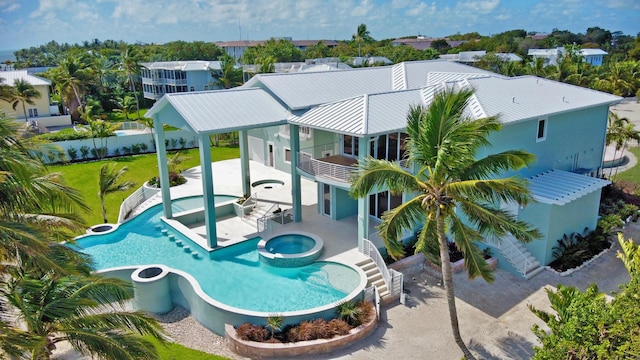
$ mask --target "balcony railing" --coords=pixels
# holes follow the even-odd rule
[[[349,177],[352,172],[357,169],[357,167],[351,166],[347,166],[326,161],[329,158],[323,158],[326,160],[315,159],[309,154],[300,152],[302,153],[298,153],[298,168],[303,171],[311,175],[319,177],[325,177],[344,182],[349,182]]]

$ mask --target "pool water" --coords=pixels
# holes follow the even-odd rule
[[[315,240],[307,236],[296,234],[286,234],[277,236],[271,239],[266,243],[265,248],[270,252],[276,254],[276,253],[283,254],[295,254],[307,252],[315,246]]]
[[[342,299],[357,288],[360,282],[360,275],[356,270],[341,264],[330,262],[317,262],[301,267],[285,268],[273,267],[260,261],[257,245],[260,238],[251,239],[242,243],[208,253],[178,232],[168,230],[176,236],[173,242],[163,235],[155,225],[161,225],[161,205],[156,205],[122,225],[116,231],[106,234],[90,235],[76,240],[76,245],[83,252],[92,256],[97,270],[126,266],[160,264],[189,273],[196,279],[204,292],[212,298],[227,305],[242,309],[272,313],[305,310],[333,303]],[[198,251],[197,258],[176,244],[178,239],[193,251]]]

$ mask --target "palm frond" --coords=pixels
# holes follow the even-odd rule
[[[402,204],[395,208],[385,212],[382,217],[382,221],[378,227],[378,231],[385,244],[387,251],[394,259],[398,259],[403,253],[403,246],[400,240],[403,231],[413,229],[415,225],[424,222],[425,215],[424,210],[421,206],[423,195],[420,195]]]
[[[482,202],[497,203],[503,202],[507,203],[515,201],[518,205],[525,206],[532,200],[527,185],[527,181],[521,178],[511,177],[511,178],[476,180],[470,180],[451,182],[447,185],[447,194],[457,201],[465,201],[465,199],[471,199]]]
[[[461,173],[460,178],[464,180],[475,179],[484,179],[503,172],[514,171],[528,166],[536,160],[535,155],[522,150],[513,150],[509,151],[505,151],[497,154],[493,154],[474,162]]]
[[[421,185],[417,180],[415,176],[406,171],[396,162],[391,162],[384,160],[380,160],[369,157],[358,163],[359,170],[353,172],[350,179],[351,183],[350,195],[357,198],[367,195],[371,193],[388,189],[393,193],[400,193],[403,191],[416,191],[420,189]]]
[[[522,242],[530,242],[541,237],[539,230],[531,227],[528,223],[516,219],[516,217],[505,210],[496,208],[488,204],[469,201],[465,201],[458,204],[461,210],[467,217],[471,224],[475,226],[482,235],[492,237],[498,241],[509,234],[513,235],[517,239]]]
[[[415,245],[415,251],[424,254],[427,259],[433,263],[437,265],[441,265],[440,252],[438,238],[436,230],[436,223],[434,220],[430,220],[427,216],[424,225],[418,237],[417,241]]]
[[[489,268],[485,260],[482,252],[478,247],[477,243],[483,240],[481,233],[464,224],[459,217],[455,215],[449,216],[450,230],[457,247],[464,253],[464,261],[470,280],[480,276],[486,281],[490,283],[495,279],[493,273]]]

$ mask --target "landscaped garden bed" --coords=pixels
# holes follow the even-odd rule
[[[338,308],[339,318],[329,320],[321,319],[306,321],[296,325],[280,328],[283,320],[277,316],[268,317],[266,326],[245,323],[236,328],[230,325],[224,326],[231,350],[240,355],[252,358],[273,358],[290,357],[329,352],[348,345],[369,335],[376,329],[377,321],[374,307],[371,303],[363,301],[356,304],[349,302],[344,303]]]

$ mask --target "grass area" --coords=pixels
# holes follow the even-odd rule
[[[98,191],[98,177],[100,167],[107,162],[115,162],[117,170],[126,165],[128,170],[123,177],[123,181],[132,181],[136,183],[135,187],[125,192],[113,193],[106,196],[105,204],[107,211],[107,221],[116,222],[122,201],[147,181],[158,174],[156,153],[142,155],[128,156],[96,161],[50,166],[50,171],[62,173],[68,185],[80,191],[91,211],[83,216],[88,226],[103,223],[100,200],[97,195]],[[211,153],[212,161],[217,161],[235,158],[239,158],[239,147],[211,147]],[[199,159],[198,148],[184,151],[185,155],[191,158],[181,164],[181,169],[187,169],[199,165]]]
[[[133,113],[129,114],[129,120],[125,117],[124,113],[118,112],[113,112],[109,113],[106,120],[112,122],[138,121],[137,120],[137,115],[135,110],[134,109]],[[148,109],[142,109],[141,107],[140,112],[140,117],[144,117]]]
[[[153,342],[159,354],[159,358],[163,360],[229,360],[225,357],[219,356],[188,348],[175,343],[168,343],[164,345],[161,344],[156,340],[150,337],[147,338],[152,342]]]
[[[632,147],[628,149],[636,158],[639,162],[636,166],[623,172],[618,173],[614,178],[614,180],[621,181],[628,181],[628,182],[640,185],[640,151],[640,147]]]

